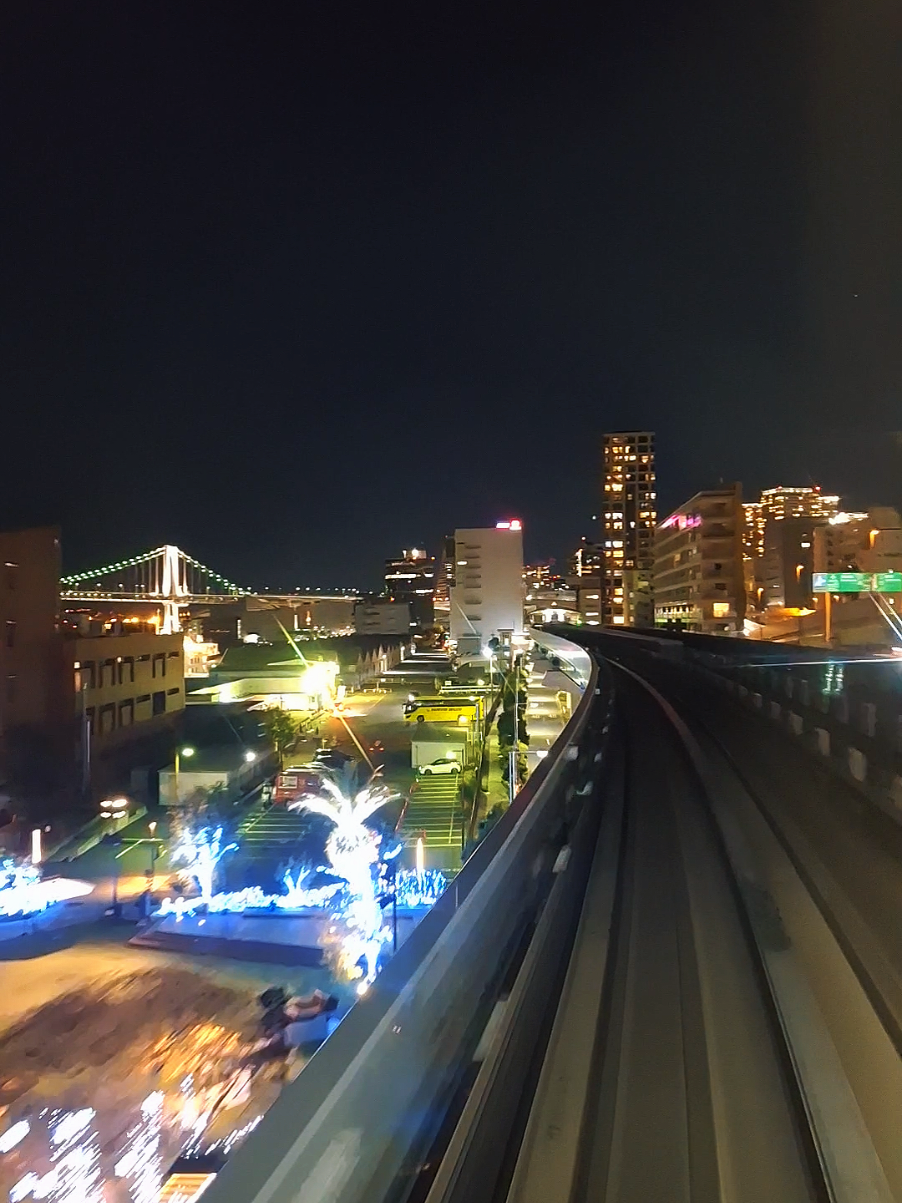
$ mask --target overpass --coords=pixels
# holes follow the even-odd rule
[[[870,662],[882,685],[851,703],[839,670],[868,680],[866,661],[828,661],[726,640],[569,630],[536,635],[545,664],[577,681],[583,698],[554,748],[412,937],[221,1172],[204,1197],[212,1203],[356,1203],[397,1200],[533,1203],[593,1200],[835,1200],[846,1203],[902,1198],[902,1059],[902,824],[881,790],[898,767],[898,732],[892,737],[889,666]]]

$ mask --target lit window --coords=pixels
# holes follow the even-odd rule
[[[730,604],[727,602],[714,602],[712,607],[713,611],[713,617],[718,618],[724,618],[728,616],[730,611]]]

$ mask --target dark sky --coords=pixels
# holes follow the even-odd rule
[[[224,574],[252,585],[374,584],[383,557],[415,541],[435,548],[445,530],[520,516],[530,557],[561,556],[593,524],[601,432],[631,426],[657,429],[660,509],[723,477],[747,487],[818,481],[857,504],[901,502],[902,358],[902,12],[895,0],[784,0],[510,5],[278,3],[42,3],[8,0],[0,27],[0,525],[60,520],[69,571],[173,541]]]

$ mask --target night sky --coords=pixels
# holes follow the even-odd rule
[[[227,576],[255,586],[376,584],[384,557],[453,529],[521,517],[530,558],[559,557],[594,524],[601,432],[631,426],[657,430],[660,510],[721,479],[742,479],[747,495],[770,484],[819,482],[859,505],[902,502],[902,202],[902,12],[896,0],[786,0],[482,5],[289,3],[7,2],[0,27],[0,527],[59,520],[70,572],[173,541]]]

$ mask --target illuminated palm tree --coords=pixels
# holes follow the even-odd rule
[[[332,872],[347,883],[347,898],[339,915],[347,929],[341,940],[343,951],[342,964],[353,975],[360,959],[366,962],[365,979],[370,982],[375,978],[377,957],[388,934],[377,897],[377,883],[373,870],[379,859],[380,837],[364,825],[380,808],[397,796],[375,782],[375,774],[366,787],[353,795],[345,793],[333,782],[325,778],[321,784],[328,796],[306,795],[290,805],[289,809],[304,809],[329,819],[333,825],[325,850]]]

